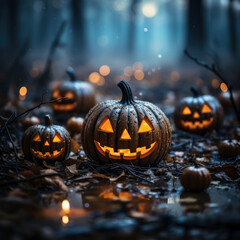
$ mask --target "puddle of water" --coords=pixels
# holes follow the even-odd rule
[[[95,218],[96,213],[106,217],[109,213],[114,214],[123,214],[127,217],[133,218],[135,219],[151,217],[158,213],[167,213],[174,216],[199,215],[210,215],[217,214],[221,212],[229,216],[238,216],[240,207],[239,194],[234,193],[231,189],[218,189],[213,184],[206,192],[196,193],[184,192],[177,181],[173,189],[172,184],[169,184],[168,188],[173,190],[165,193],[166,194],[161,194],[155,189],[145,185],[128,185],[121,183],[100,185],[98,184],[87,186],[81,193],[69,192],[65,198],[65,206],[69,204],[69,208],[64,208],[64,202],[60,201],[56,203],[52,203],[50,207],[44,209],[42,213],[41,217],[56,220],[61,223],[65,228],[68,225],[72,226],[77,225],[87,219]]]

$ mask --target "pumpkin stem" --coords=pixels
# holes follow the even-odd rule
[[[134,104],[135,102],[133,98],[132,93],[130,86],[128,82],[124,80],[121,81],[116,85],[121,89],[122,93],[122,98],[120,102],[120,103],[129,105],[130,104]]]
[[[193,86],[189,89],[192,91],[194,97],[198,97],[199,96],[199,92],[197,88]]]
[[[51,116],[48,114],[46,115],[45,116],[45,126],[51,126],[53,123]]]
[[[68,75],[69,76],[71,81],[76,81],[76,77],[74,69],[72,67],[68,67],[66,71]]]

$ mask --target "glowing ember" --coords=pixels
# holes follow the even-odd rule
[[[63,213],[67,213],[66,214],[70,212],[70,204],[68,200],[63,200],[62,205],[62,210],[65,212]]]
[[[100,67],[99,70],[99,71],[102,76],[106,76],[109,75],[110,71],[110,67],[106,65],[104,65]]]

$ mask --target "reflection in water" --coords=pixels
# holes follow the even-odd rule
[[[62,220],[63,224],[68,224],[69,222],[69,217],[65,215],[63,217],[62,215]]]
[[[190,212],[197,212],[201,213],[205,211],[205,209],[207,209],[209,204],[211,201],[211,199],[208,193],[207,192],[203,192],[197,193],[187,192],[183,191],[180,195],[180,203],[182,208],[185,213]]]

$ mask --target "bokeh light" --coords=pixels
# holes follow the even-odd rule
[[[228,90],[228,88],[226,84],[225,83],[221,83],[220,88],[222,91],[223,92],[229,91]]]
[[[179,72],[175,71],[174,71],[170,73],[170,78],[173,82],[177,82],[180,78],[180,76]]]
[[[136,70],[134,74],[134,77],[138,80],[142,80],[144,77],[144,72],[141,70]]]
[[[100,67],[99,70],[99,71],[102,76],[106,76],[109,75],[110,71],[110,67],[106,65],[104,65]]]
[[[150,2],[143,4],[142,7],[142,12],[145,17],[151,18],[155,16],[157,12],[157,8],[155,4]]]
[[[22,97],[26,95],[27,93],[27,88],[24,86],[22,86],[19,91],[20,96],[22,96]]]
[[[69,217],[65,215],[63,216],[62,217],[62,221],[64,224],[68,224],[69,222]]]
[[[89,76],[89,81],[93,83],[97,83],[101,77],[99,73],[95,72],[92,72]]]
[[[213,78],[211,84],[213,88],[219,88],[220,84],[219,80],[214,78],[214,80]]]

